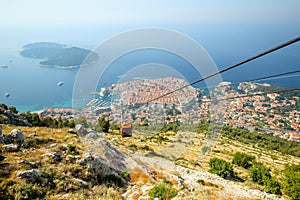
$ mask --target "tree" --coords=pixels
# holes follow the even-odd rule
[[[18,109],[17,111],[16,107],[12,106],[8,108],[12,113],[18,114]]]
[[[68,127],[70,128],[74,128],[75,127],[75,123],[73,119],[72,119],[68,121]]]
[[[199,125],[197,131],[197,133],[200,133],[207,132],[209,128],[209,124],[207,123],[202,123],[200,124]]]
[[[232,163],[242,167],[246,169],[250,168],[252,166],[252,162],[255,160],[255,156],[252,156],[245,153],[239,152],[238,152],[234,154],[234,159],[233,157]]]
[[[174,131],[172,132],[177,133],[179,129],[180,125],[180,124],[176,122],[173,122],[171,123],[166,124],[162,127],[161,131],[165,133],[169,131]]]
[[[158,198],[159,200],[170,199],[174,197],[178,194],[178,191],[172,188],[171,185],[165,183],[161,183],[156,185],[149,191],[149,196],[153,198]]]
[[[223,178],[234,177],[234,173],[232,164],[231,163],[226,161],[222,159],[216,158],[211,158],[209,164],[210,168],[209,172],[216,174]]]
[[[261,163],[255,163],[249,170],[250,176],[253,181],[256,182],[261,185],[267,185],[267,180],[271,178],[270,169],[269,169],[264,165]]]
[[[286,194],[293,200],[300,199],[300,165],[293,164],[291,165],[286,165],[284,170],[283,170],[285,178],[284,179],[283,189]]]
[[[77,119],[77,123],[82,125],[84,127],[88,127],[88,124],[86,118],[82,116],[81,116]]]
[[[276,194],[281,195],[282,193],[281,194],[281,189],[280,184],[273,178],[268,179],[266,182],[266,186],[265,184],[268,193]]]
[[[101,118],[99,118],[98,121],[99,125],[101,128],[103,132],[108,133],[110,125],[109,124],[109,120],[107,120],[103,117]]]

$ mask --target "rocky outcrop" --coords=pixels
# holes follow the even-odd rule
[[[33,169],[35,169],[41,166],[41,161],[33,162],[28,161],[24,160],[20,160],[19,162],[18,160],[18,164],[21,164],[26,165]]]
[[[109,176],[113,176],[125,182],[122,176],[122,172],[126,171],[126,167],[124,163],[125,155],[118,150],[109,143],[106,139],[102,138],[97,139],[92,137],[82,137],[82,140],[86,148],[89,152],[85,154],[83,158],[77,161],[80,165],[87,167],[87,170],[89,179],[94,183],[98,183],[105,179],[105,178]],[[92,133],[95,134],[97,133]]]
[[[0,104],[0,124],[10,124],[20,126],[31,126],[31,124],[22,116],[16,113],[10,111],[8,107],[4,104]]]
[[[89,133],[88,132],[83,126],[84,125],[79,124],[78,125],[77,124],[75,128],[77,132],[80,136],[85,136]]]
[[[19,172],[17,173],[17,177],[31,183],[39,183],[43,182],[43,180],[42,176],[40,172],[34,169],[30,170],[24,171],[23,172]]]
[[[18,146],[24,146],[24,136],[23,132],[17,129],[13,129],[8,135],[5,135],[1,133],[0,136],[0,143],[5,144],[16,144]]]

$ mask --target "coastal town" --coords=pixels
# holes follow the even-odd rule
[[[104,117],[109,120],[111,124],[130,123],[136,125],[155,125],[171,123],[188,124],[197,124],[205,122],[215,117],[225,125],[229,125],[235,127],[241,127],[250,130],[257,131],[262,134],[267,134],[293,141],[300,141],[300,117],[299,102],[299,95],[289,95],[273,92],[264,93],[257,88],[268,90],[273,87],[267,84],[251,83],[247,82],[241,83],[236,87],[231,82],[222,82],[211,92],[207,92],[187,85],[185,80],[177,78],[160,78],[156,79],[134,80],[134,81],[115,84],[107,88],[102,88],[96,98],[91,100],[86,107],[79,110],[60,108],[49,108],[40,113],[40,118],[50,117],[65,120],[82,117],[86,118],[88,123],[97,123],[98,118]],[[103,101],[103,97],[110,97],[111,102]],[[183,89],[170,94],[167,94],[179,88]]]

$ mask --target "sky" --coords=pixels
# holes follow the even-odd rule
[[[0,25],[5,26],[28,26],[35,25],[39,26],[46,25],[65,25],[98,24],[147,23],[153,25],[161,23],[173,23],[204,22],[208,23],[217,22],[244,22],[293,23],[300,23],[300,0],[253,0],[249,1],[243,0],[214,0],[210,1],[196,0],[189,0],[185,1],[179,0],[101,0],[39,0],[2,0],[0,10]]]

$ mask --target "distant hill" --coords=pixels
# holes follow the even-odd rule
[[[66,67],[79,67],[83,62],[89,54],[89,61],[85,63],[89,63],[94,62],[98,59],[98,55],[94,52],[82,48],[76,47],[67,47],[67,45],[57,43],[47,42],[39,42],[35,43],[28,44],[23,46],[23,50],[20,53],[21,56],[29,58],[43,59],[40,64],[45,66]]]

